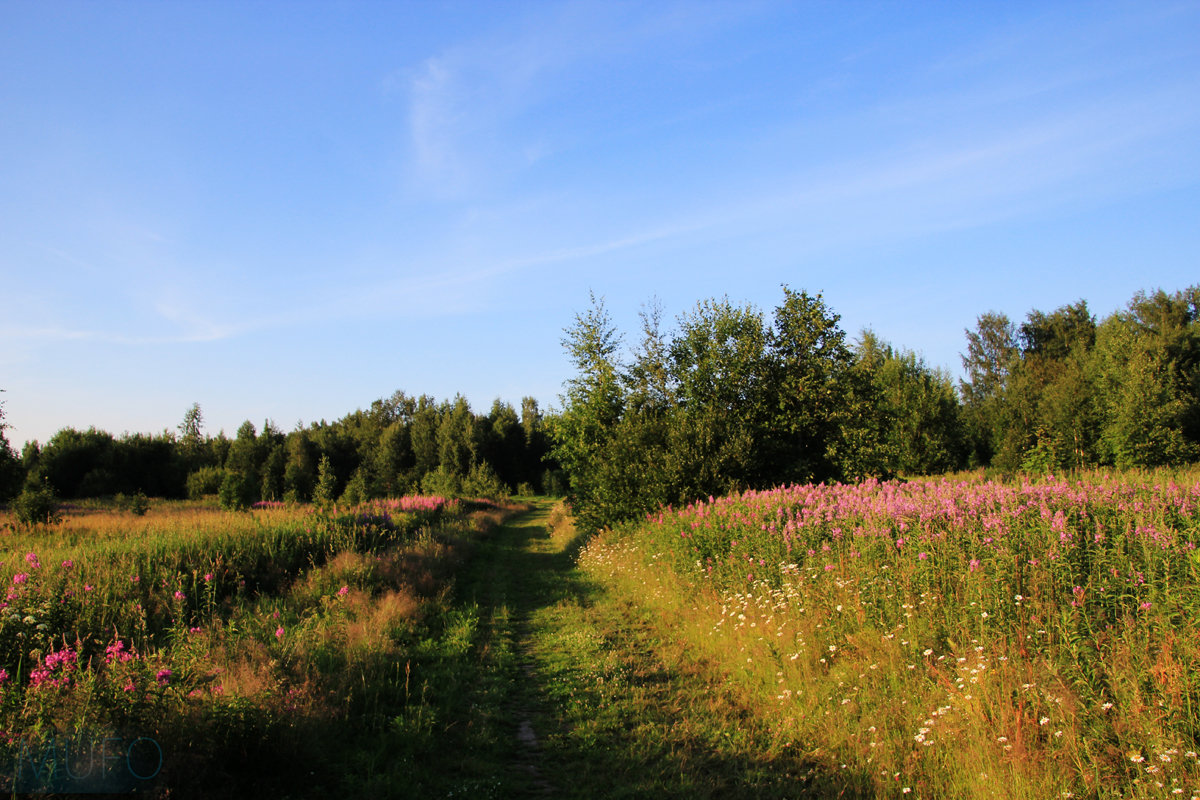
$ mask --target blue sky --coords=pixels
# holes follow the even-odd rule
[[[670,3],[0,2],[0,380],[11,441],[46,440],[62,426],[136,432],[174,429],[191,403],[200,402],[210,434],[269,418],[282,428],[343,415],[393,391],[467,397],[477,411],[530,394],[552,407],[571,372],[559,340],[593,290],[631,335],[641,305],[657,297],[669,318],[722,294],[768,311],[781,299],[780,285],[822,293],[852,339],[863,327],[958,374],[965,329],[985,310],[1003,311],[1015,320],[1084,298],[1099,317],[1118,310],[1140,289],[1179,289],[1200,282],[1200,14],[1199,3]]]

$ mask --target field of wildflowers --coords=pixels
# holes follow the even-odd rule
[[[175,797],[270,795],[314,796],[333,791],[365,791],[383,758],[401,766],[430,731],[425,696],[441,645],[468,637],[471,620],[444,611],[444,585],[487,514],[501,513],[485,504],[416,496],[327,511],[270,503],[240,514],[194,504],[156,504],[144,517],[96,507],[69,509],[58,524],[21,527],[0,515],[0,751],[4,791],[160,791]]]
[[[787,740],[837,769],[867,777],[869,794],[916,797],[1200,797],[1200,551],[1200,479],[1194,475],[1097,475],[1002,483],[975,477],[908,482],[794,486],[721,498],[655,513],[643,521],[602,534],[583,551],[580,564],[598,579],[654,608],[695,656],[717,664]]]

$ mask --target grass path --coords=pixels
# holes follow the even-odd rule
[[[473,761],[457,776],[463,791],[507,797],[646,797],[733,798],[854,796],[855,781],[845,773],[831,774],[809,762],[801,751],[782,740],[723,687],[719,672],[691,659],[672,636],[669,620],[658,619],[594,582],[574,565],[580,541],[567,524],[552,528],[552,503],[539,500],[533,510],[508,522],[481,544],[458,582],[454,603],[473,609],[478,621],[469,667],[477,672],[457,684],[473,687],[443,730],[474,730],[460,745],[473,748]]]

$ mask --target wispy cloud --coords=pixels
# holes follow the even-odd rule
[[[406,72],[400,82],[392,75],[387,85],[403,84],[407,94],[412,177],[424,192],[441,199],[462,199],[488,188],[491,181],[513,174],[555,153],[564,143],[556,142],[544,124],[524,124],[528,115],[573,94],[597,74],[638,52],[653,52],[664,43],[716,33],[725,22],[754,11],[754,4],[688,3],[647,10],[608,3],[583,3],[536,7],[491,36],[457,44],[427,58]]]

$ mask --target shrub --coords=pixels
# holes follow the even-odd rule
[[[218,494],[221,507],[227,510],[243,510],[249,507],[253,501],[252,492],[252,486],[241,472],[228,470],[220,486]]]
[[[149,508],[149,499],[144,492],[140,491],[128,496],[122,493],[118,493],[114,499],[116,507],[120,510],[129,512],[137,516],[142,516],[146,514]]]
[[[332,505],[336,497],[337,479],[328,455],[323,455],[319,461],[317,484],[313,493],[313,503],[320,507],[326,507]]]
[[[500,498],[508,497],[511,493],[510,489],[497,475],[489,464],[484,462],[473,465],[462,485],[462,491],[464,495],[477,497]]]
[[[421,490],[423,494],[450,497],[460,496],[462,492],[462,480],[460,476],[439,465],[437,470],[426,473],[421,480]]]
[[[52,488],[47,482],[40,485],[26,486],[14,502],[13,510],[20,522],[29,525],[40,523],[51,523],[59,520],[58,501]]]
[[[346,485],[345,489],[340,498],[339,503],[348,506],[353,506],[358,505],[370,499],[369,491],[365,473],[360,467],[353,475]]]
[[[186,481],[188,498],[198,500],[205,496],[218,494],[225,476],[225,470],[215,467],[203,467],[189,474]]]

